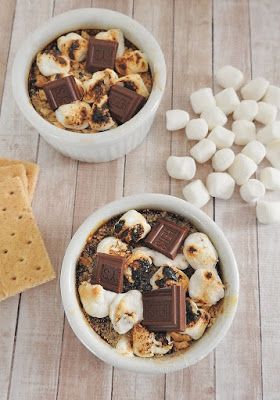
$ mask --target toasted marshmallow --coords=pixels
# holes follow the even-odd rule
[[[78,34],[73,32],[71,32],[63,36],[59,37],[57,40],[57,45],[62,54],[67,56],[71,59],[80,62],[85,60],[87,54],[88,46],[88,41]]]
[[[121,75],[124,75],[135,74],[148,71],[148,62],[147,58],[145,54],[138,50],[126,50],[122,56],[117,58],[115,64],[117,72]]]
[[[116,127],[116,125],[115,121],[111,117],[108,105],[108,97],[109,96],[105,95],[99,100],[101,101],[97,104],[94,103],[92,107],[92,115],[90,119],[89,120],[89,124],[92,130],[97,131],[103,131],[111,129],[115,127]]]
[[[182,272],[182,271],[175,267],[163,266],[158,269],[150,279],[150,283],[152,287],[152,289],[156,289],[175,285],[177,286],[181,286],[186,290],[188,289],[189,283],[189,279],[186,274]]]
[[[142,78],[139,74],[132,74],[121,77],[117,80],[117,84],[121,84],[125,87],[136,92],[138,94],[144,96],[142,97],[147,97],[149,96],[149,92]]]
[[[140,322],[143,318],[143,310],[142,295],[140,291],[136,290],[132,290],[125,293],[120,293],[116,295],[112,303],[110,304],[109,315],[111,321],[114,329],[120,334],[124,334],[130,330],[136,323]]]
[[[172,349],[173,345],[170,340],[170,336],[166,335],[162,340],[157,340],[156,335],[152,332],[150,332],[144,327],[140,324],[138,324],[133,327],[132,333],[133,349],[134,354],[140,357],[149,358],[147,357],[152,357],[155,355],[163,355],[167,353]]]
[[[97,247],[97,252],[104,253],[112,255],[126,256],[126,255],[128,251],[128,247],[126,243],[124,243],[120,240],[114,237],[107,237],[102,240],[99,243]]]
[[[224,286],[218,274],[214,268],[209,268],[207,269],[199,269],[191,276],[189,286],[189,294],[191,298],[200,303],[208,304],[206,305],[210,306],[216,304],[220,299],[224,297]]]
[[[45,76],[50,76],[56,74],[61,74],[68,73],[70,69],[70,62],[69,58],[63,55],[59,55],[49,52],[51,53],[38,53],[36,61],[39,71]]]
[[[159,267],[162,266],[166,266],[175,267],[181,270],[183,270],[187,268],[188,267],[188,263],[183,253],[178,253],[174,259],[175,260],[173,260],[166,256],[161,253],[146,247],[139,247],[135,249],[134,248],[133,253],[139,251],[140,251],[150,257],[151,257],[154,265]]]
[[[184,157],[169,156],[167,160],[166,167],[168,173],[172,178],[179,179],[189,180],[193,178],[196,172],[196,164],[193,158],[188,156]]]
[[[103,318],[109,315],[109,307],[112,302],[117,295],[116,293],[106,290],[100,285],[93,285],[87,282],[82,282],[79,287],[78,290],[83,307],[87,314],[93,317]]]
[[[183,252],[185,256],[191,267],[195,269],[206,268],[214,268],[218,260],[218,255],[216,250],[206,234],[200,232],[196,232],[189,235],[185,240],[183,248]]]
[[[228,65],[221,67],[216,73],[216,79],[220,86],[224,88],[232,88],[236,90],[238,90],[240,87],[243,81],[244,76],[242,72],[236,68],[230,65]]]
[[[280,169],[280,139],[276,140],[275,140],[268,144],[267,148],[266,157],[274,167]]]
[[[84,95],[83,100],[89,103],[99,104],[103,101],[103,97],[107,94],[109,90],[111,85],[115,84],[118,78],[117,74],[112,69],[106,69],[102,71],[98,71],[93,74],[91,79],[84,81],[82,85],[83,85]]]
[[[182,334],[186,334],[192,338],[192,339],[197,340],[203,335],[206,328],[210,320],[210,316],[208,312],[203,309],[198,307],[195,302],[187,298],[186,301],[186,327]]]
[[[55,112],[56,118],[64,127],[69,128],[75,130],[82,130],[88,127],[92,112],[91,108],[86,102],[80,101],[76,101],[68,104],[61,105]]]
[[[265,79],[261,77],[258,77],[254,79],[249,81],[246,85],[241,88],[241,94],[243,98],[243,99],[250,100],[248,99],[258,101],[263,97],[266,92],[269,85],[269,82]]]
[[[140,213],[135,210],[128,210],[119,220],[115,226],[115,230],[116,236],[123,240],[127,243],[132,242],[136,242],[145,237],[151,230],[151,226],[147,222],[144,216]]]
[[[127,279],[130,283],[134,283],[135,281],[135,277],[137,273],[141,280],[141,275],[144,274],[144,275],[148,273],[152,265],[152,260],[146,253],[141,251],[141,249],[137,248],[136,248],[134,252],[129,256],[125,263],[124,270],[124,274]]]
[[[115,347],[117,352],[123,356],[132,357],[134,356],[132,347],[131,342],[128,336],[126,335],[121,335],[121,336]]]
[[[100,32],[96,35],[95,36],[96,39],[106,40],[110,40],[118,42],[118,46],[116,56],[118,58],[122,56],[125,50],[124,37],[122,31],[119,29],[111,29],[105,32]]]

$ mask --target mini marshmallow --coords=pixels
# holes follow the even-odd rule
[[[145,54],[138,50],[126,50],[122,56],[115,59],[115,68],[120,75],[125,76],[123,75],[135,74],[148,71],[149,66],[147,58]]]
[[[248,181],[243,184],[240,188],[240,195],[242,199],[246,202],[250,203],[254,203],[258,201],[260,197],[264,196],[265,192],[265,188],[263,184],[263,183],[256,179],[249,179]]]
[[[120,238],[127,243],[136,242],[144,238],[151,230],[151,226],[147,222],[145,218],[142,214],[135,210],[129,210],[121,217],[115,225],[114,230],[116,236]]]
[[[192,339],[197,340],[202,336],[210,320],[210,316],[209,313],[202,308],[198,308],[198,307],[195,302],[190,299],[186,298],[186,311],[187,321],[185,330],[180,333],[185,334],[186,334],[192,338]]]
[[[243,98],[242,99],[259,101],[264,95],[269,85],[269,82],[265,79],[261,77],[258,77],[254,79],[249,81],[246,85],[241,88],[241,94]]]
[[[223,111],[218,107],[216,106],[211,106],[206,109],[202,112],[201,117],[205,119],[208,126],[208,130],[211,130],[217,126],[222,126],[226,124],[227,120],[227,118]]]
[[[78,289],[79,295],[84,309],[90,316],[99,318],[103,318],[109,315],[109,309],[110,305],[117,295],[118,294],[104,289],[101,285],[93,285],[88,282],[84,281],[80,285]]]
[[[208,268],[214,268],[218,261],[218,256],[217,252],[215,248],[206,234],[200,232],[196,232],[191,234],[185,239],[183,247],[183,252],[187,260],[193,269]]]
[[[235,120],[246,120],[251,121],[254,119],[258,112],[258,103],[254,100],[242,100],[235,110],[234,109],[233,118]]]
[[[235,156],[234,152],[230,149],[229,148],[225,148],[225,149],[218,150],[214,155],[212,159],[212,166],[214,170],[218,172],[222,172],[228,169],[232,164],[234,160]]]
[[[271,190],[280,190],[280,170],[272,167],[267,167],[260,170],[260,179],[261,181],[264,185],[266,189]]]
[[[219,69],[216,73],[216,79],[219,85],[224,88],[232,88],[237,91],[240,87],[243,81],[244,76],[242,72],[236,68],[230,65],[226,65]]]
[[[218,274],[214,268],[207,269],[199,269],[194,272],[190,279],[189,296],[196,301],[200,303],[204,303],[210,306],[216,304],[220,299],[224,297],[224,287],[220,278]]]
[[[166,256],[161,253],[146,247],[138,247],[134,249],[132,253],[134,253],[138,251],[140,251],[148,256],[152,258],[153,262],[154,265],[160,267],[160,266],[164,266],[177,267],[178,269],[183,270],[187,268],[188,267],[188,263],[183,253],[178,253],[174,259],[175,260],[173,260]]]
[[[129,331],[132,327],[143,319],[143,310],[142,295],[140,291],[136,290],[131,290],[125,293],[120,293],[116,295],[114,299],[110,305],[109,314],[110,319],[114,328],[116,332],[120,334],[124,334]]]
[[[86,57],[88,49],[88,41],[78,34],[74,32],[70,32],[64,36],[59,37],[57,40],[57,46],[63,55],[65,55],[74,60],[80,62],[84,61]]]
[[[265,145],[277,139],[280,139],[280,121],[274,121],[258,131],[257,134],[257,139]]]
[[[256,121],[266,125],[272,122],[276,119],[277,113],[277,107],[271,104],[263,102],[258,102],[258,112],[255,118]]]
[[[193,158],[188,156],[184,157],[169,156],[167,160],[166,167],[168,173],[172,178],[179,179],[189,180],[193,178],[196,172],[196,166],[195,162]]]
[[[233,122],[232,127],[232,131],[234,132],[235,136],[234,143],[238,145],[245,145],[249,143],[251,141],[256,139],[256,128],[254,123],[250,121],[244,120],[238,120]]]
[[[112,129],[117,126],[116,125],[115,121],[112,119],[108,105],[108,95],[103,95],[97,103],[93,103],[92,110],[92,116],[89,120],[89,124],[92,130],[97,132]]]
[[[210,199],[209,193],[208,192],[205,186],[202,181],[198,179],[190,183],[183,188],[183,194],[186,200],[197,207],[200,208],[207,204],[207,203]]]
[[[135,283],[135,276],[139,271],[141,274],[141,269],[145,269],[146,273],[149,271],[152,266],[152,259],[144,252],[143,252],[138,248],[136,248],[134,252],[128,257],[126,259],[124,267],[124,275],[129,282],[133,284]]]
[[[97,252],[113,255],[126,256],[126,255],[128,251],[128,246],[127,244],[122,242],[121,240],[114,237],[106,237],[99,242],[97,248]]]
[[[116,41],[118,44],[116,56],[116,58],[118,58],[122,56],[125,50],[124,36],[123,35],[122,31],[119,29],[108,29],[110,30],[104,32],[100,32],[95,35],[95,39],[107,40]]]
[[[170,131],[173,131],[185,128],[189,120],[189,115],[186,111],[177,109],[173,110],[170,110],[166,111],[166,129]]]
[[[269,85],[267,90],[263,99],[264,102],[271,104],[279,108],[280,108],[280,87],[275,86],[273,85]]]
[[[231,147],[234,141],[235,135],[233,132],[221,126],[216,126],[210,133],[207,138],[211,140],[215,143],[217,148],[220,149],[228,147]]]
[[[272,142],[267,146],[267,150],[266,157],[274,167],[280,169],[280,141],[279,139]]]
[[[201,118],[196,118],[198,119],[193,119],[188,122],[186,128],[186,133],[187,139],[192,140],[200,140],[206,137],[208,132],[208,126],[205,120]]]
[[[56,74],[66,74],[69,72],[70,68],[70,60],[67,56],[59,55],[52,53],[38,53],[36,60],[37,65],[39,70],[42,75],[46,76],[50,76]]]
[[[235,185],[235,181],[234,180],[228,173],[224,172],[213,172],[208,175],[206,181],[206,186],[208,191],[210,195],[216,198],[226,200],[231,198],[233,194]]]
[[[200,114],[201,113],[206,109],[211,106],[215,106],[216,105],[216,101],[213,95],[212,89],[210,88],[203,88],[193,92],[190,96],[190,100],[193,110],[196,114]]]
[[[257,169],[257,164],[251,159],[245,155],[241,153],[237,154],[231,166],[229,167],[228,172],[232,177],[238,185],[242,185],[254,174]]]
[[[257,204],[256,210],[257,218],[260,223],[265,224],[280,223],[280,201],[268,202],[270,201],[259,201]]]
[[[253,140],[247,144],[242,150],[241,152],[251,159],[257,164],[259,164],[264,158],[266,153],[266,149],[264,145],[260,142],[256,140]]]
[[[56,120],[61,123],[64,127],[69,128],[75,130],[82,130],[88,127],[90,118],[92,114],[92,110],[88,103],[81,101],[74,101],[76,102],[61,105],[55,112]]]
[[[98,104],[98,103],[102,102],[104,96],[109,92],[110,86],[116,83],[118,79],[117,75],[114,70],[108,69],[103,70],[95,72],[92,76],[92,78],[87,80],[82,83],[83,91],[84,91],[83,100],[89,103],[94,103]]]
[[[133,357],[134,356],[132,347],[131,342],[128,336],[126,335],[121,335],[120,338],[117,343],[115,348],[118,353],[124,356],[131,357]]]
[[[216,150],[216,146],[214,142],[212,140],[205,138],[200,141],[191,148],[190,151],[191,156],[199,163],[203,163],[207,161],[212,157]]]
[[[187,291],[188,289],[189,283],[189,279],[186,274],[177,268],[176,267],[162,266],[153,274],[150,280],[150,284],[151,284],[153,290],[158,289],[164,287],[169,287],[175,285],[183,286],[182,287],[183,289]]]
[[[231,114],[236,108],[239,105],[240,101],[235,91],[232,87],[228,88],[227,88],[222,91],[217,93],[215,96],[216,101],[216,105],[227,115]]]

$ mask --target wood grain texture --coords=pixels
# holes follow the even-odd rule
[[[208,1],[189,1],[187,8],[185,1],[175,1],[174,35],[173,84],[173,108],[186,109],[190,114],[190,118],[197,118],[193,112],[190,104],[189,97],[192,92],[202,87],[212,87],[212,42],[211,38],[212,20],[212,4]],[[182,400],[186,398],[186,393],[189,399],[214,399],[214,358],[213,353],[196,365],[182,371],[167,375],[166,386],[166,399],[173,400],[176,392],[176,398]],[[184,130],[170,133],[172,140],[172,155],[180,156],[189,155],[189,149],[195,142],[187,142]],[[171,194],[182,198],[182,188],[189,182],[183,181],[178,181],[171,179]],[[210,163],[202,165],[197,164],[197,172],[195,178],[204,181],[207,174],[211,169]],[[211,217],[213,216],[213,202],[212,200],[204,207],[204,211]]]
[[[228,201],[216,200],[215,219],[226,235],[230,242],[236,255],[240,274],[240,297],[237,315],[230,331],[226,338],[216,349],[216,400],[222,400],[226,398],[233,399],[262,399],[261,370],[261,352],[259,311],[258,264],[255,208],[242,201],[238,192],[240,187],[236,187],[234,196]],[[214,71],[226,64],[231,64],[243,71],[245,75],[245,79],[249,79],[251,74],[250,43],[250,24],[247,1],[214,1]],[[236,152],[242,150],[235,148]]]
[[[277,310],[280,305],[279,289],[280,283],[279,269],[280,255],[280,250],[279,246],[280,238],[280,225],[267,226],[259,224],[258,229],[259,275],[262,351],[263,400],[275,400],[279,399],[280,389],[280,381],[275,371],[279,370],[280,360],[279,314]],[[270,81],[273,85],[280,86],[280,73],[279,69],[280,61],[280,51],[279,47],[280,29],[280,3],[273,1],[255,1],[250,1],[251,40],[252,50],[252,71],[253,77],[263,76]],[[273,201],[280,201],[280,196],[279,192],[272,192],[268,191],[266,195],[267,199]],[[268,162],[262,164],[268,166]]]

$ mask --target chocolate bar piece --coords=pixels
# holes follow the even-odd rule
[[[45,93],[49,104],[52,110],[56,110],[61,105],[70,103],[77,100],[81,100],[82,94],[77,85],[73,76],[70,75],[68,76],[51,81],[45,84],[43,87]]]
[[[109,101],[108,101],[110,112],[112,117],[120,123],[124,123],[133,117],[139,110],[145,101],[144,97],[131,90],[119,85],[115,85],[111,87],[109,94]]]
[[[92,36],[89,41],[87,56],[86,61],[86,69],[90,72],[94,72],[108,68],[114,69],[116,54],[118,46],[118,42],[115,41],[96,39]]]
[[[146,245],[151,248],[163,254],[172,259],[176,257],[177,252],[182,242],[186,237],[189,230],[188,228],[179,226],[173,222],[163,219],[159,219],[148,235],[145,240]]]
[[[143,302],[143,324],[149,329],[153,331],[184,331],[186,324],[186,314],[185,291],[181,286],[172,285],[173,286],[166,288],[154,290],[150,292],[146,292],[142,294]]]
[[[94,284],[100,284],[105,289],[118,293],[122,292],[123,288],[123,275],[125,258],[120,256],[115,255],[111,255],[103,253],[97,253],[96,258],[96,266],[93,277],[92,282]]]

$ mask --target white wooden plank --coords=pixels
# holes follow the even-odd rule
[[[258,269],[257,246],[255,212],[254,208],[243,202],[237,189],[232,199],[228,202],[216,200],[215,218],[217,223],[222,229],[228,238],[234,250],[239,268],[241,285],[239,306],[236,318],[228,335],[218,347],[216,351],[216,400],[222,400],[226,398],[235,399],[261,399],[262,395],[261,380],[261,368],[259,304],[258,281]],[[232,64],[243,71],[247,80],[250,76],[251,65],[250,54],[250,33],[248,7],[247,1],[214,1],[214,71],[226,64]]]
[[[280,241],[280,225],[266,226],[258,224],[258,233],[259,266],[260,294],[260,305],[262,337],[262,365],[263,387],[263,399],[268,400],[278,400],[280,391],[280,382],[278,376],[280,361],[280,338],[278,333],[280,328],[279,314],[277,310],[280,306],[279,290],[280,280],[278,269],[280,257],[280,249],[278,244]],[[263,76],[275,85],[280,86],[280,73],[279,69],[280,59],[280,5],[279,1],[261,1],[255,0],[250,2],[251,39],[252,49],[252,71],[253,77]],[[265,195],[267,200],[280,200],[279,192],[269,192]],[[267,161],[263,166],[270,166]]]
[[[16,326],[19,301],[19,296],[15,296],[0,303],[0,352],[1,356],[0,371],[0,392],[3,399],[6,399],[8,394],[10,378],[10,373],[12,365]],[[36,156],[36,143],[30,141],[26,141],[23,136],[17,135],[19,136],[0,136],[0,152],[1,156],[19,159],[35,160]]]
[[[211,30],[212,14],[212,6],[210,1],[189,1],[187,8],[185,2],[180,0],[175,2],[174,39],[174,58],[173,63],[174,67],[173,80],[173,108],[186,109],[190,114],[191,118],[197,118],[191,108],[189,98],[190,94],[194,91],[202,87],[212,87],[212,34]],[[176,393],[176,398],[182,400],[186,398],[191,399],[213,399],[215,394],[214,387],[214,358],[213,353],[197,364],[189,368],[167,376],[166,385],[166,399],[171,400],[174,398],[174,393]],[[184,130],[178,132],[172,133],[172,155],[180,156],[187,155],[190,148],[195,142],[187,142]],[[182,188],[188,183],[185,181],[179,181],[171,179],[171,194],[182,198]],[[197,165],[197,172],[195,178],[204,180],[211,168],[209,163],[202,165]],[[213,203],[211,200],[203,209],[209,216],[213,217]]]

